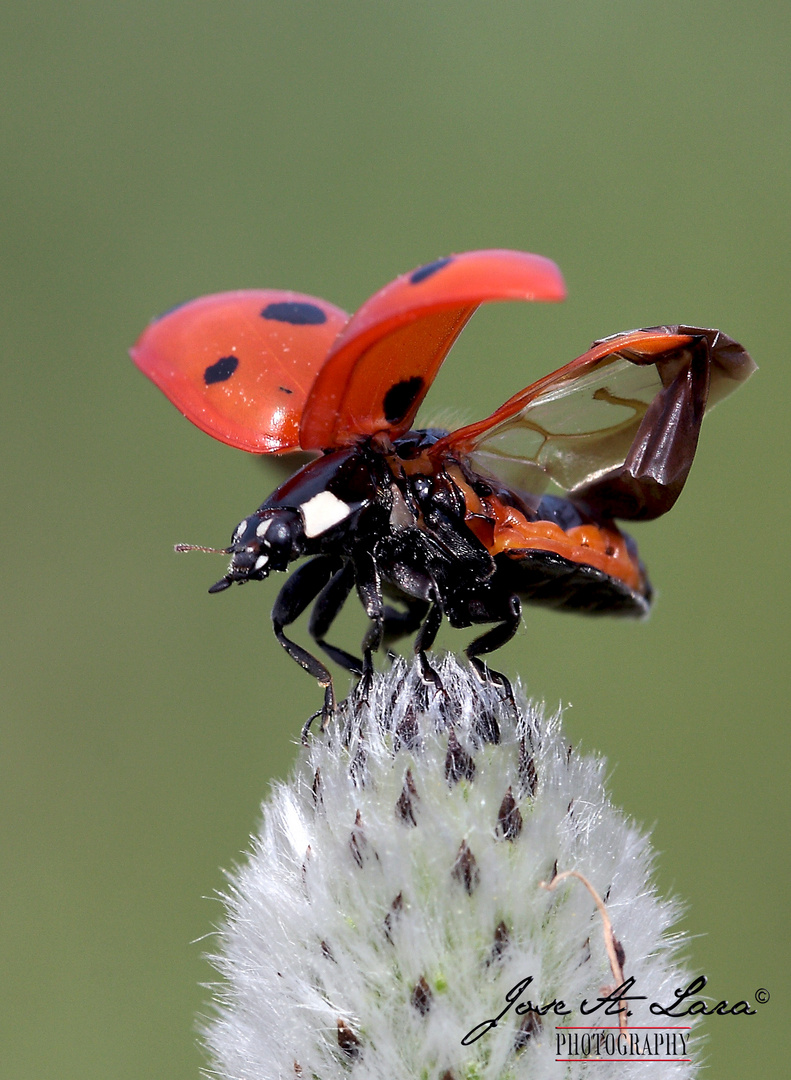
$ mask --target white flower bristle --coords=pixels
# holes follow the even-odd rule
[[[566,880],[552,893],[539,887],[557,871],[577,870],[602,896],[625,955],[624,974],[636,978],[635,993],[648,995],[644,1014],[637,1003],[631,1023],[648,1025],[647,1001],[673,1001],[673,991],[690,981],[678,958],[679,937],[669,932],[679,913],[676,903],[658,898],[651,882],[652,855],[647,839],[607,798],[602,759],[577,755],[563,738],[559,714],[550,717],[516,693],[517,712],[498,687],[482,683],[471,668],[448,656],[436,664],[443,692],[424,686],[417,666],[396,661],[391,672],[376,676],[366,704],[351,702],[303,748],[292,780],[275,786],[263,809],[263,824],[243,865],[231,874],[215,963],[224,980],[216,987],[216,1014],[204,1027],[215,1076],[230,1080],[507,1080],[598,1076],[679,1080],[695,1075],[695,1062],[660,1064],[655,1061],[561,1064],[556,1061],[555,1025],[617,1024],[617,1018],[580,1018],[579,1002],[594,999],[614,984],[599,914],[590,893],[575,880]],[[461,1040],[476,1025],[501,1013],[508,990],[529,975],[534,979],[525,996],[537,1005],[562,998],[572,1016],[519,1017],[512,1011],[482,1037],[466,1047]]]

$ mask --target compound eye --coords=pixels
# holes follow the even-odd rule
[[[290,547],[292,540],[292,531],[290,522],[286,521],[271,519],[268,527],[266,531],[265,542],[269,547],[275,548]]]

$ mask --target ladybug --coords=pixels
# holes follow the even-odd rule
[[[225,443],[258,455],[306,451],[316,455],[237,525],[228,548],[229,568],[210,593],[286,570],[294,560],[308,558],[285,582],[271,612],[275,635],[287,652],[324,687],[323,722],[335,711],[332,677],[326,665],[287,636],[284,630],[313,604],[308,630],[326,656],[370,685],[373,654],[386,639],[416,633],[414,646],[427,685],[439,683],[426,657],[444,616],[454,628],[494,624],[469,644],[465,653],[481,676],[509,684],[479,659],[509,641],[519,626],[522,600],[559,609],[640,617],[648,612],[653,593],[634,543],[614,521],[652,519],[671,509],[685,482],[694,456],[704,412],[750,376],[756,366],[743,348],[718,330],[672,325],[629,331],[597,341],[583,355],[517,393],[487,418],[453,431],[413,429],[416,413],[449,350],[480,303],[509,300],[559,301],[566,295],[562,275],[552,260],[512,250],[483,250],[442,257],[401,276],[374,294],[352,317],[325,300],[289,291],[255,290],[214,294],[183,304],[152,322],[130,353],[135,363],[195,425]],[[332,623],[354,588],[370,621],[358,658],[326,640]]]

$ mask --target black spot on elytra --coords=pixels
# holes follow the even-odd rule
[[[418,376],[414,376],[392,385],[385,395],[383,402],[384,416],[388,423],[397,423],[405,416],[423,388],[424,380]]]
[[[411,274],[409,279],[411,284],[418,284],[423,281],[432,276],[451,262],[453,258],[452,256],[440,258],[417,269]]]
[[[218,360],[213,364],[208,366],[204,372],[204,382],[208,385],[226,381],[231,377],[238,367],[239,361],[237,357],[233,356],[228,356]]]
[[[292,391],[291,389],[281,386],[278,388],[283,392],[289,395],[293,393],[293,389]]]
[[[266,319],[288,323],[294,325],[321,325],[327,321],[327,317],[324,311],[316,305],[311,303],[295,301],[272,302],[261,311],[261,316]]]

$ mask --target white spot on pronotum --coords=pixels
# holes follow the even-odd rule
[[[234,540],[236,541],[240,540],[246,529],[248,522],[245,518],[237,527],[234,534]]]
[[[320,535],[350,515],[352,509],[328,490],[319,493],[304,503],[300,508],[303,519],[305,536],[311,538]]]
[[[260,522],[256,529],[256,533],[257,537],[261,538],[265,535],[272,523],[273,518],[269,518]]]
[[[254,570],[260,570],[269,560],[269,556],[262,553],[257,559],[254,565]]]

